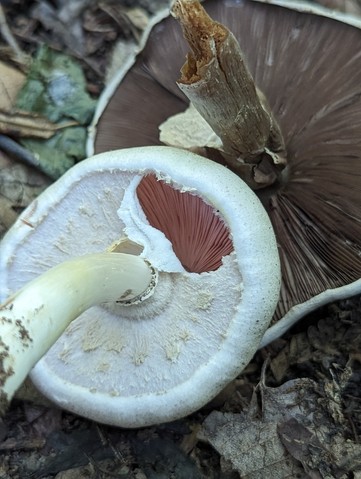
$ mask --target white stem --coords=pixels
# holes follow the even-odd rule
[[[63,263],[51,269],[31,282],[6,301],[0,308],[0,411],[5,409],[10,400],[36,362],[42,357],[63,332],[69,323],[90,307],[101,303],[119,301],[127,303],[135,298],[144,299],[152,294],[156,283],[156,271],[141,257],[120,253],[100,253],[85,256]]]

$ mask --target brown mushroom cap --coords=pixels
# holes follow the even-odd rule
[[[355,282],[361,277],[361,36],[360,30],[334,20],[274,6],[234,0],[219,1],[210,0],[203,3],[209,15],[227,26],[239,40],[249,67],[257,85],[264,93],[281,127],[286,145],[289,166],[281,184],[271,191],[261,193],[264,204],[270,216],[278,239],[283,279],[280,299],[274,317],[275,322],[287,318],[288,326],[307,312],[324,303],[361,291],[361,284]],[[158,126],[172,115],[187,108],[186,100],[175,84],[187,51],[179,26],[172,18],[168,18],[154,28],[144,49],[111,98],[98,123],[95,144],[95,152],[134,146],[160,144]]]

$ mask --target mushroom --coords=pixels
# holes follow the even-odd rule
[[[280,298],[270,327],[263,338],[263,346],[281,335],[297,321],[313,310],[332,301],[361,293],[361,176],[360,172],[361,90],[361,30],[331,19],[294,11],[277,6],[237,0],[206,0],[203,4],[210,16],[227,26],[239,41],[245,60],[257,86],[263,92],[282,132],[288,165],[274,184],[256,192],[267,210],[276,234],[281,262],[282,278]],[[159,127],[164,121],[187,108],[188,102],[176,84],[188,48],[181,40],[182,33],[174,19],[168,18],[155,26],[145,47],[130,70],[120,72],[116,82],[108,87],[99,103],[89,141],[96,153],[105,150],[150,144],[160,144]],[[212,148],[205,148],[207,155],[220,161],[225,159]]]
[[[8,298],[0,310],[2,402],[3,407],[34,363],[38,361],[29,376],[41,393],[63,408],[100,422],[126,427],[145,426],[182,417],[200,408],[241,372],[253,355],[271,319],[279,295],[280,271],[276,242],[271,224],[261,203],[250,189],[233,173],[217,164],[187,151],[163,146],[127,149],[100,154],[73,167],[25,210],[1,242],[0,257],[0,300]],[[49,348],[43,358],[38,358]]]
[[[345,2],[341,5],[336,1],[326,2],[316,2],[305,0],[270,0],[269,3],[302,12],[312,13],[330,18],[335,19],[358,28],[361,28],[360,7],[356,4]],[[266,0],[254,0],[257,1],[263,2]]]

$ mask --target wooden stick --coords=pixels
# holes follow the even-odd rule
[[[181,77],[177,83],[180,88],[222,141],[225,161],[254,189],[270,185],[276,180],[280,172],[286,165],[284,154],[284,143],[280,129],[263,94],[256,87],[254,81],[245,63],[241,49],[233,34],[223,25],[211,19],[197,0],[177,0],[172,9],[172,14],[180,23],[191,51],[187,56],[187,60],[181,71]]]

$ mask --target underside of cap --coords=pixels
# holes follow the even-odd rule
[[[331,19],[269,5],[233,0],[221,1],[207,0],[203,4],[207,12],[230,29],[239,41],[249,68],[254,77],[256,84],[265,95],[280,126],[284,137],[289,165],[282,181],[271,191],[259,193],[275,229],[281,259],[282,275],[281,295],[273,318],[274,327],[267,337],[274,339],[301,317],[323,304],[361,291],[361,175],[360,171],[361,89],[361,30]],[[188,47],[180,41],[182,35],[179,25],[170,17],[154,28],[146,46],[133,67],[116,88],[109,103],[100,101],[101,113],[95,138],[95,151],[148,144],[160,144],[158,126],[169,117],[186,109],[187,105],[176,84]]]
[[[222,251],[220,264],[201,273],[183,270],[159,271],[158,285],[152,297],[139,305],[127,306],[107,304],[91,308],[74,321],[61,337],[32,371],[31,378],[40,391],[61,407],[101,422],[126,427],[138,427],[172,420],[189,414],[207,402],[241,371],[252,357],[272,315],[278,296],[280,276],[276,243],[270,222],[259,200],[234,174],[216,164],[188,152],[166,147],[148,147],[105,153],[80,163],[49,188],[22,215],[1,244],[0,283],[2,294],[9,294],[55,264],[74,257],[111,248],[126,232],[129,219],[125,214],[122,219],[123,210],[132,209],[131,239],[139,241],[138,231],[143,233],[141,254],[158,258],[170,252],[163,248],[164,240],[172,245],[172,237],[178,230],[165,231],[163,240],[152,240],[148,234],[152,221],[175,222],[171,212],[164,215],[164,204],[156,196],[171,193],[180,196],[177,215],[186,227],[189,213],[201,215],[195,223],[214,225],[208,218],[210,206],[222,234],[226,231],[232,247]],[[151,177],[151,193],[159,180],[162,188],[154,193],[153,202],[160,202],[161,215],[148,221],[146,209],[137,217],[135,203],[139,209],[147,197],[136,200],[137,189]],[[207,241],[208,232],[202,240],[196,233],[192,241]],[[133,194],[133,201],[123,200]]]

